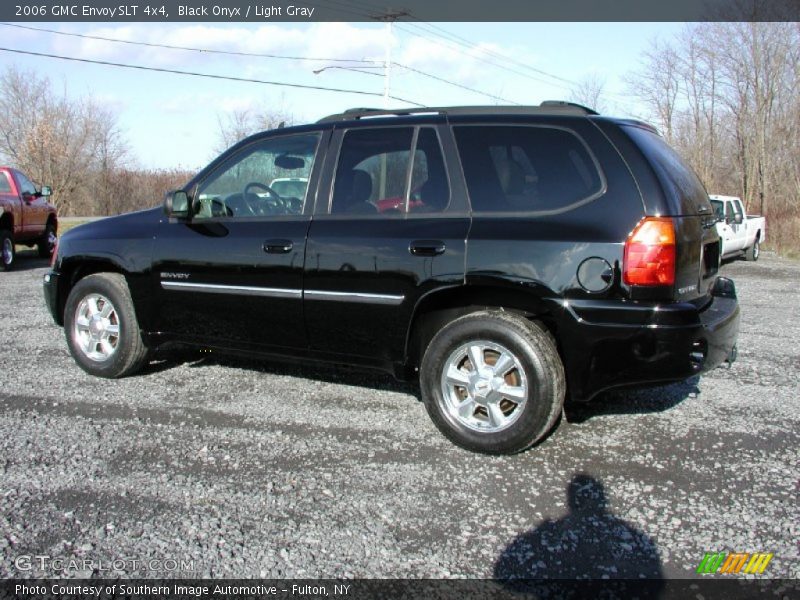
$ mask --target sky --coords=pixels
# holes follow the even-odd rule
[[[576,84],[590,77],[603,81],[606,113],[629,117],[646,118],[645,109],[630,95],[624,77],[640,66],[641,57],[655,38],[669,39],[685,26],[679,23],[395,23],[389,36],[385,23],[351,23],[30,23],[0,24],[4,47],[59,56],[283,83],[365,91],[376,95],[360,95],[130,69],[0,51],[0,70],[11,66],[49,80],[54,93],[66,92],[72,98],[87,97],[112,110],[130,147],[130,164],[141,168],[198,170],[217,155],[220,144],[219,122],[234,110],[275,111],[291,114],[295,123],[305,123],[353,107],[384,107],[384,60],[388,41],[393,64],[389,78],[391,96],[428,106],[499,104],[536,104],[549,99],[569,99]],[[412,106],[399,100],[390,100],[390,108]],[[207,51],[169,49],[153,45],[179,46]],[[100,40],[96,37],[130,41],[136,44]],[[294,57],[271,58],[252,54]]]

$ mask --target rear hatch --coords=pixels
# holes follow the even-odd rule
[[[638,124],[624,123],[621,128],[633,141],[646,158],[659,182],[663,195],[644,198],[646,216],[670,217],[674,223],[676,253],[675,280],[671,299],[685,301],[700,301],[708,295],[719,268],[720,244],[715,226],[716,218],[705,187],[689,164],[652,128]]]

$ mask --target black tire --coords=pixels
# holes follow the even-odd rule
[[[56,244],[55,245],[56,228],[53,222],[51,220],[47,225],[44,234],[37,243],[38,253],[39,257],[44,258],[50,258],[54,252]]]
[[[562,413],[566,387],[564,369],[553,338],[542,325],[513,314],[497,311],[482,311],[469,314],[452,321],[433,337],[423,357],[420,379],[423,398],[430,417],[443,434],[456,444],[466,449],[486,454],[510,454],[523,451],[542,439],[553,427]],[[444,373],[448,366],[455,366],[458,379],[478,372],[473,368],[471,354],[478,347],[476,359],[483,362],[483,370],[494,371],[504,353],[514,359],[513,368],[495,372],[492,379],[479,378],[462,387],[445,380]],[[510,401],[495,386],[516,390],[521,401]],[[502,409],[500,415],[489,408]],[[459,409],[454,408],[460,401],[464,401]],[[503,363],[509,364],[507,355]],[[458,362],[463,352],[463,362]]]
[[[116,273],[101,273],[87,276],[79,281],[70,292],[66,303],[64,317],[64,328],[70,353],[81,368],[92,375],[107,378],[119,378],[135,373],[147,362],[148,351],[142,337],[127,284],[123,276]],[[110,311],[104,319],[104,311]],[[105,304],[110,302],[110,310]]]
[[[745,260],[754,262],[758,260],[760,253],[760,242],[757,236],[752,246],[745,250]]]
[[[0,230],[0,271],[10,271],[13,267],[15,259],[15,247],[12,235],[9,230]]]

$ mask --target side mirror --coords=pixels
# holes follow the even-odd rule
[[[183,190],[175,190],[175,191],[166,192],[164,200],[164,212],[169,217],[181,219],[185,219],[189,217],[189,208],[190,204],[187,192]]]
[[[52,195],[52,191],[50,187],[48,186],[42,186],[38,194],[41,197],[48,197]]]
[[[743,216],[741,213],[737,213],[736,215],[735,213],[734,222],[736,224],[742,224],[743,222]]]

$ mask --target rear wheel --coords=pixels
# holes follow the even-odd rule
[[[52,255],[55,249],[57,239],[56,234],[56,228],[52,221],[47,224],[44,234],[37,243],[38,253],[41,258],[50,258]]]
[[[0,230],[0,271],[8,271],[12,269],[15,257],[15,248],[11,232],[7,230]]]
[[[122,275],[115,273],[102,273],[88,276],[78,282],[68,296],[64,317],[64,327],[70,352],[79,366],[92,375],[109,378],[117,378],[136,373],[147,361],[147,349],[143,341],[126,281]]]
[[[456,444],[470,450],[490,454],[509,454],[524,450],[543,438],[554,425],[562,411],[565,392],[565,379],[563,367],[552,337],[541,325],[505,312],[485,311],[470,314],[451,322],[434,337],[425,353],[421,369],[421,386],[428,413],[439,429]]]
[[[745,251],[745,259],[748,261],[757,261],[760,254],[760,245],[759,240],[757,237],[752,246]]]

